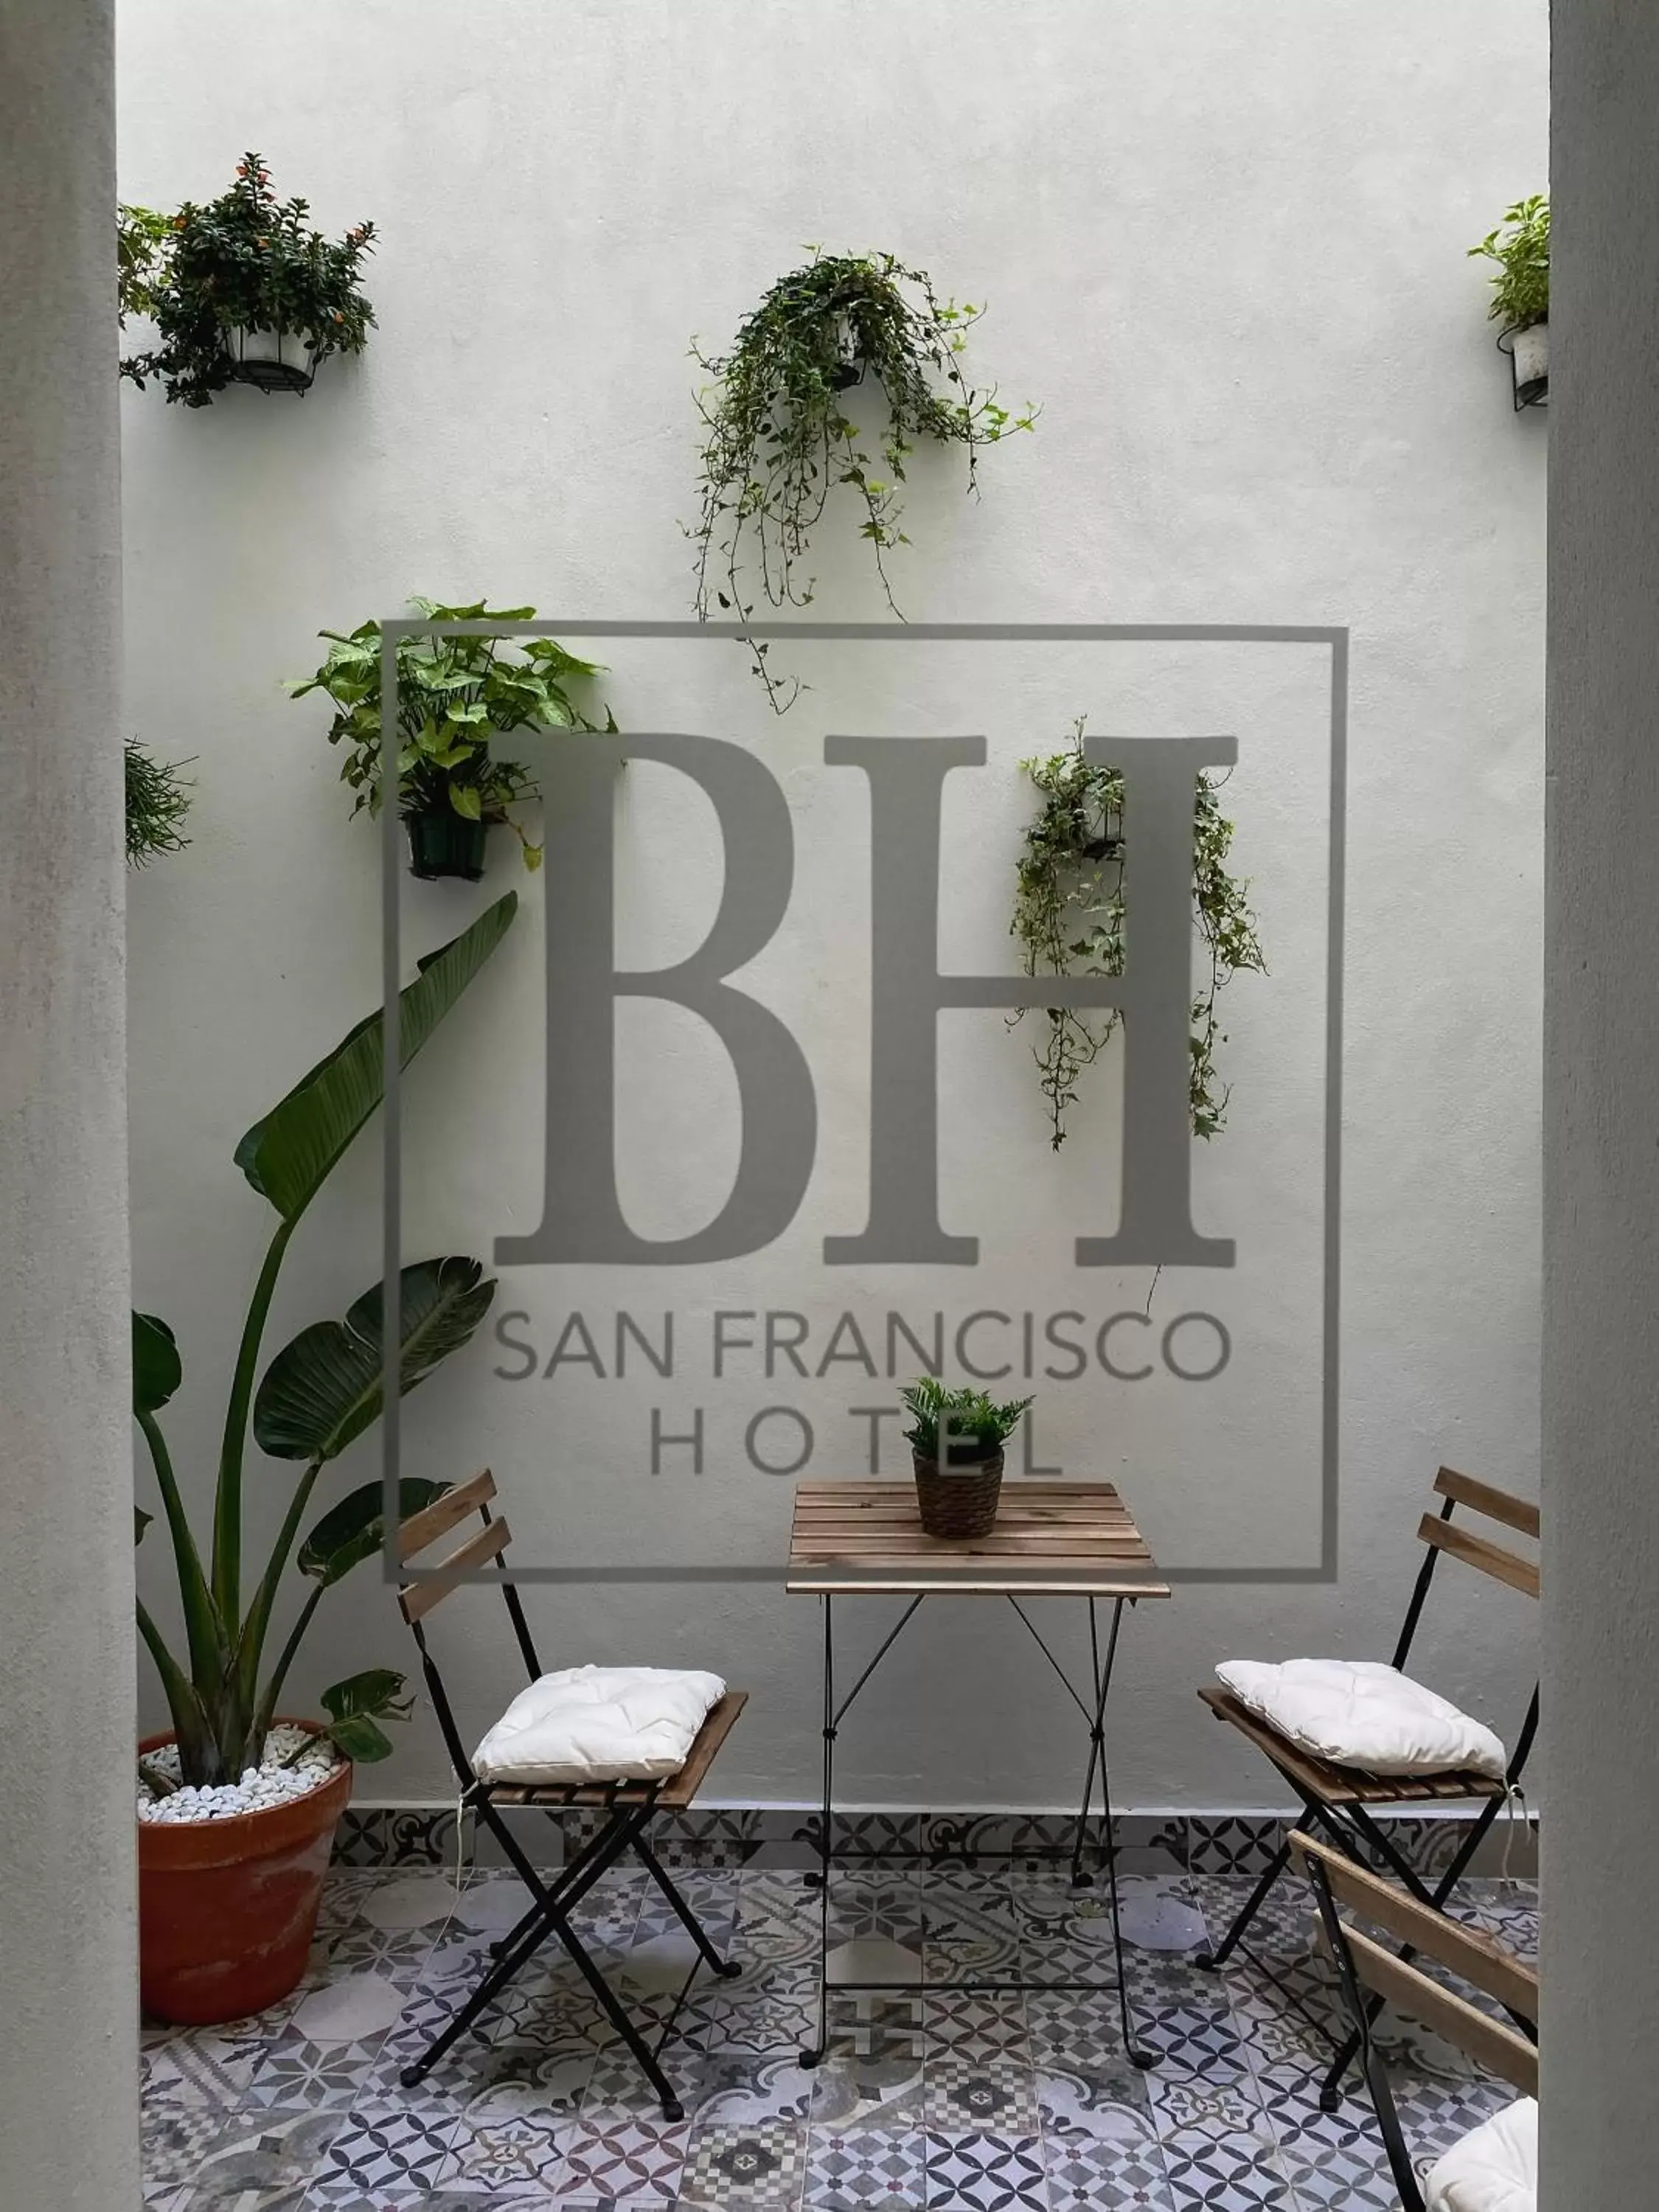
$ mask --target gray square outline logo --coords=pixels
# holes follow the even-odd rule
[[[1321,1554],[1317,1565],[1159,1568],[1161,1580],[1171,1583],[1268,1586],[1334,1583],[1337,1578],[1340,1507],[1340,1198],[1346,826],[1349,632],[1346,626],[1228,624],[934,623],[558,620],[446,622],[398,617],[381,624],[381,699],[395,702],[392,714],[382,713],[382,787],[396,788],[397,647],[404,639],[422,635],[736,641],[811,638],[836,641],[1252,643],[1322,647],[1330,652],[1325,1115],[1322,1257]],[[396,1312],[401,1263],[400,854],[397,808],[381,809],[383,1026],[383,1292],[386,1313]],[[402,1565],[396,1540],[401,1433],[399,1345],[388,1330],[382,1376],[383,1577],[392,1583],[500,1582],[489,1567],[455,1575]],[[599,1564],[562,1568],[512,1565],[515,1583],[636,1584],[782,1583],[786,1562],[765,1565],[684,1564],[674,1567]]]

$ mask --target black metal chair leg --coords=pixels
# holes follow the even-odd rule
[[[741,1973],[740,1962],[722,1958],[681,1893],[663,1868],[643,1835],[635,1838],[633,1849],[711,1970],[721,1978],[734,1978]]]
[[[1218,1948],[1200,1949],[1195,1955],[1194,1964],[1206,1970],[1219,1970],[1231,1955],[1288,1864],[1290,1851],[1288,1842],[1280,1845],[1243,1907],[1236,1917]]]
[[[567,1921],[557,1926],[561,1942],[586,1982],[607,2018],[623,2040],[659,2098],[665,2117],[672,2123],[684,2119],[684,2110],[663,2071],[656,2056]]]
[[[420,2057],[401,2069],[399,2078],[405,2088],[416,2086],[466,2031],[553,1932],[554,1923],[540,1914],[536,1925],[488,1972],[465,2003],[438,2033]]]

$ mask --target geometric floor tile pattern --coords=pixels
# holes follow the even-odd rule
[[[1158,2061],[1144,2074],[1125,2062],[1115,1996],[1088,1992],[966,1996],[933,1989],[955,1974],[1105,1979],[1110,1969],[1097,1897],[994,1862],[862,1872],[836,1902],[837,1935],[913,1960],[917,1989],[833,2000],[830,2056],[810,2071],[798,2059],[813,2014],[817,1900],[798,1873],[776,1869],[687,1871],[686,1893],[744,1970],[737,1981],[699,1984],[665,2059],[686,2116],[667,2123],[568,1965],[550,1955],[526,1972],[502,2005],[413,2092],[397,2075],[475,1979],[491,1936],[517,1919],[522,1895],[511,1875],[485,1869],[455,1884],[408,1869],[336,1869],[305,1984],[258,2019],[204,2031],[147,2027],[143,2039],[144,2191],[147,2212],[1388,2212],[1395,2202],[1369,2104],[1353,2087],[1334,2115],[1317,2105],[1332,1996],[1304,1893],[1285,1881],[1256,1924],[1250,1957],[1206,1974],[1191,1955],[1225,1927],[1249,1880],[1152,1860],[1123,1882],[1129,1992],[1138,2036]],[[1421,2167],[1509,2096],[1429,2032],[1389,2014],[1383,2031],[1402,2120]],[[641,1875],[615,1873],[580,1908],[586,1938],[638,2015],[670,2002],[684,1969],[681,1942]],[[1535,1894],[1528,1884],[1468,1883],[1461,1910],[1524,1952],[1535,1947]]]

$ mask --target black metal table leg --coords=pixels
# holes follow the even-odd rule
[[[813,2044],[799,2051],[799,2062],[804,2068],[813,2069],[824,2058],[828,2045],[828,1967],[832,1856],[831,1838],[834,1778],[834,1755],[837,1726],[835,1695],[832,1596],[828,1591],[823,1595],[823,1784],[820,1811],[819,1867],[816,1875],[807,1874],[805,1887],[817,1887],[819,1893],[819,1927],[817,2036]]]

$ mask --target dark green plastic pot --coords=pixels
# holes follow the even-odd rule
[[[411,857],[411,873],[419,879],[459,878],[477,883],[484,873],[488,827],[446,809],[406,816],[405,823]]]

